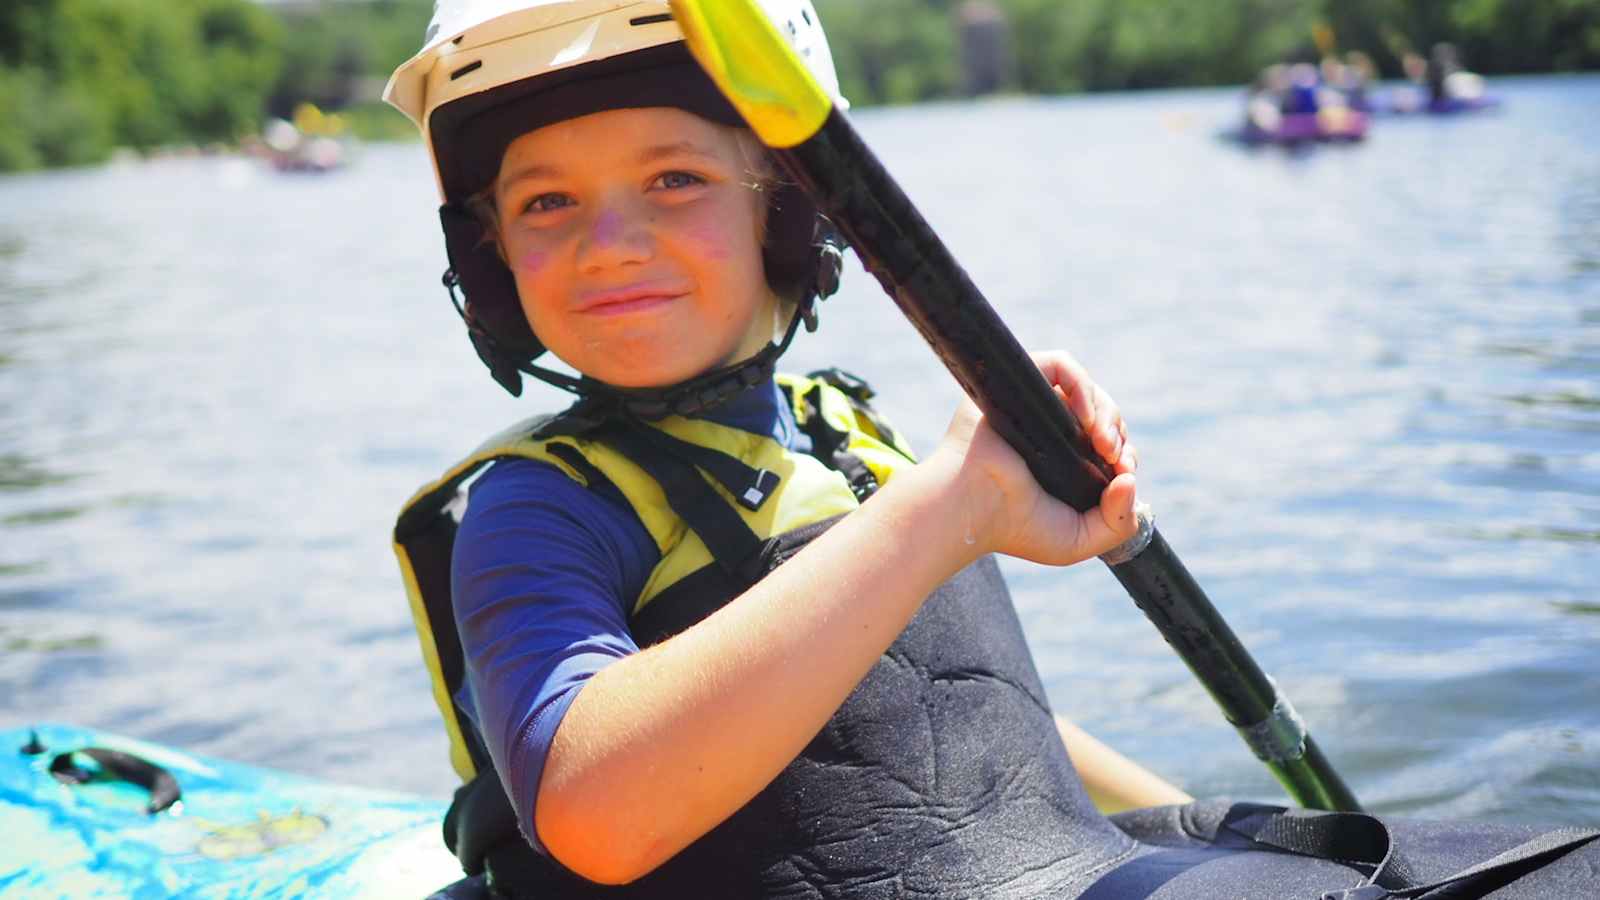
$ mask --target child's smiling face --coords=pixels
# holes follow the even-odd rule
[[[564,361],[586,375],[619,387],[667,386],[755,354],[771,340],[780,305],[764,276],[760,242],[767,208],[761,151],[738,131],[671,107],[607,111],[560,122],[523,135],[508,147],[493,189],[502,251],[514,275],[524,312],[541,342]]]

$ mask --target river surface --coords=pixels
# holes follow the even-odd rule
[[[1600,77],[1497,81],[1505,108],[1479,117],[1379,120],[1364,146],[1248,151],[1216,139],[1238,106],[1233,91],[1168,92],[925,106],[858,113],[858,125],[1026,345],[1071,348],[1121,403],[1142,453],[1141,487],[1168,538],[1365,804],[1381,812],[1537,822],[1600,822],[1600,115]],[[561,394],[536,386],[515,402],[486,378],[438,284],[444,260],[427,162],[419,145],[369,146],[349,169],[327,177],[278,176],[246,160],[202,157],[0,179],[0,726],[65,720],[345,782],[447,796],[453,781],[389,540],[393,516],[410,493],[508,421],[562,404]],[[1100,563],[1059,571],[1008,561],[1005,567],[1054,705],[1196,795],[1273,800],[1283,795]],[[788,366],[839,365],[869,378],[893,420],[925,451],[939,438],[958,392],[879,287],[854,265],[816,335],[801,335]]]

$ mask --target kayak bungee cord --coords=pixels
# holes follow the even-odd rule
[[[927,341],[994,428],[1020,454],[1043,489],[1082,512],[1093,508],[1111,475],[1028,354],[754,0],[670,0],[693,55],[786,170],[848,239],[858,256]],[[1103,557],[1113,574],[1216,701],[1225,716],[1301,807],[1359,812],[1358,801],[1321,752],[1289,702],[1256,663],[1158,531],[1146,507],[1141,509],[1137,536]]]

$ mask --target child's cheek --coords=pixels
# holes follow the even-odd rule
[[[520,256],[516,261],[517,269],[526,275],[535,275],[543,269],[548,261],[548,254],[540,251],[528,251]]]
[[[725,260],[731,257],[732,251],[728,233],[724,227],[715,222],[703,222],[688,228],[685,234],[706,258],[717,260]]]

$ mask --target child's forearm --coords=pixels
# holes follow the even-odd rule
[[[745,594],[685,632],[602,670],[581,690],[558,730],[539,787],[536,828],[545,846],[566,866],[593,880],[621,884],[647,873],[739,809],[800,753],[910,620],[930,591],[981,554],[972,537],[971,506],[938,458],[901,476]]]

